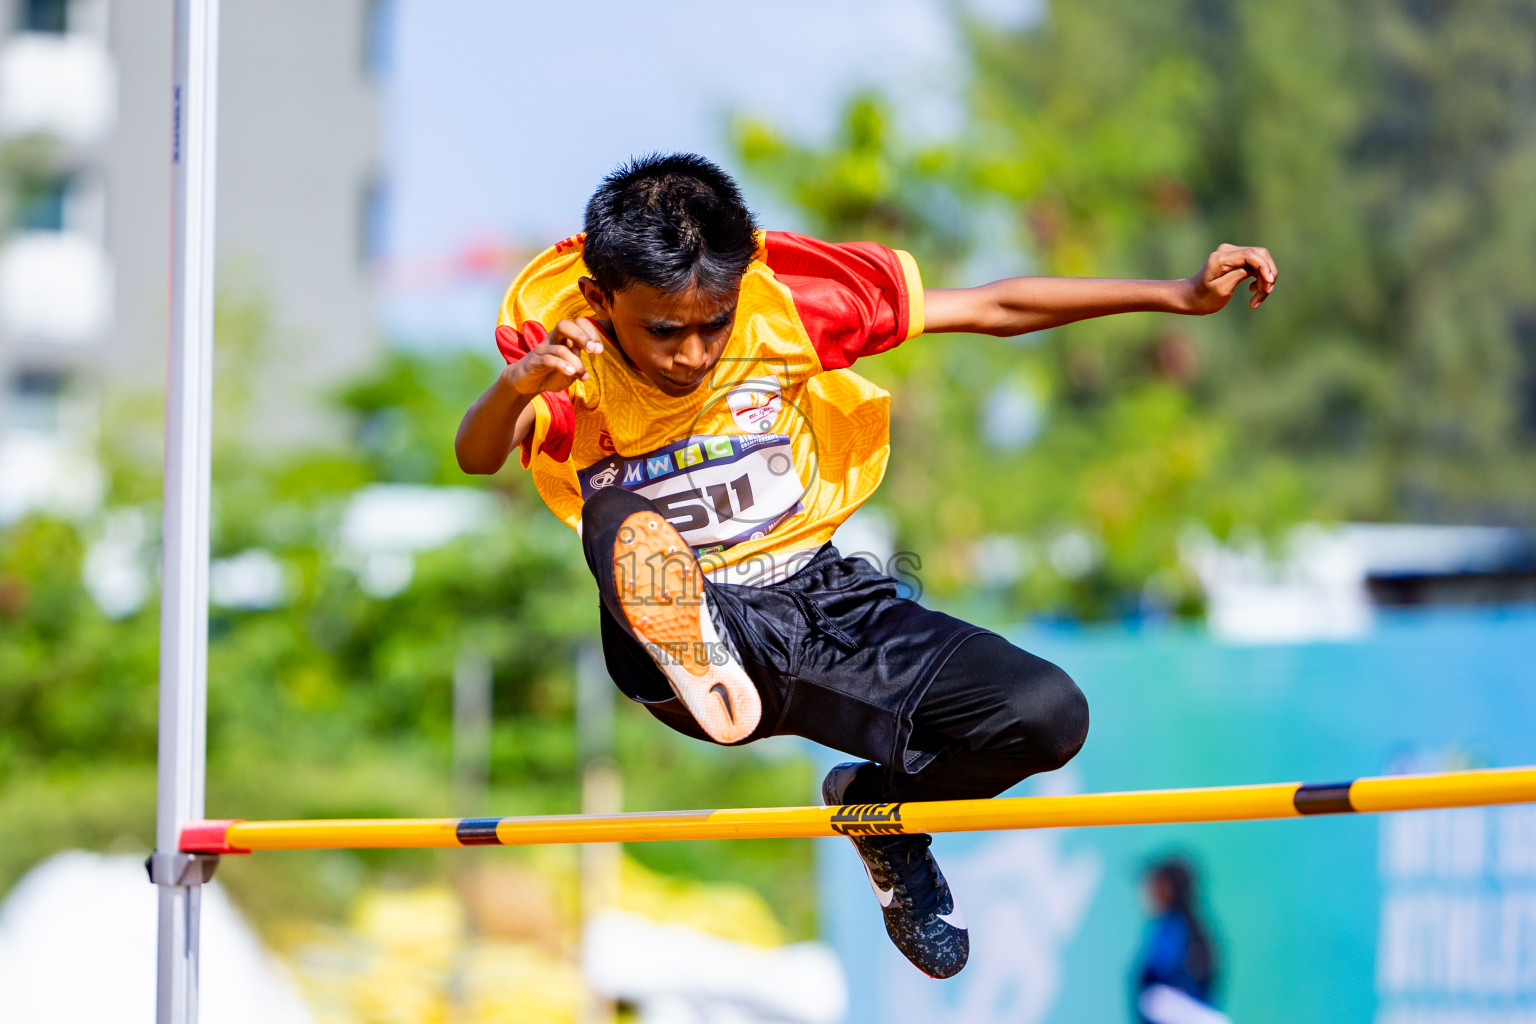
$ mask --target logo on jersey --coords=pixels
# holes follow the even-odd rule
[[[589,487],[594,490],[605,488],[613,484],[619,473],[620,468],[618,464],[611,464],[591,475],[587,482]]]
[[[732,389],[727,395],[727,402],[736,425],[750,434],[762,434],[771,430],[778,419],[783,407],[783,396],[777,379],[772,376],[746,380]]]

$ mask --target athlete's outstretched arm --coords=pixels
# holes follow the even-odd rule
[[[534,425],[535,416],[530,404],[536,394],[566,390],[574,381],[588,378],[589,372],[578,357],[582,350],[594,354],[602,352],[602,335],[589,319],[561,320],[542,342],[530,349],[521,359],[505,367],[488,390],[467,410],[455,439],[455,453],[462,471],[474,474],[492,474],[501,469],[512,450],[523,442]]]
[[[1110,314],[1144,311],[1204,315],[1223,309],[1244,280],[1252,278],[1250,307],[1257,309],[1273,290],[1279,273],[1266,248],[1223,245],[1210,255],[1203,267],[1190,278],[1169,281],[1028,277],[1006,279],[971,289],[925,289],[925,333],[970,333],[1012,336]]]

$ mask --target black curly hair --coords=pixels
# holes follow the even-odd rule
[[[671,293],[695,288],[718,297],[734,292],[756,252],[756,222],[733,179],[712,162],[695,154],[653,154],[633,160],[608,175],[586,206],[584,260],[596,284],[609,296],[637,282]]]

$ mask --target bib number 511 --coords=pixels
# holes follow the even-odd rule
[[[754,498],[748,474],[744,474],[729,483],[709,484],[700,489],[681,491],[655,499],[655,503],[665,517],[679,532],[684,533],[707,528],[711,523],[711,510],[718,522],[724,522],[744,512],[753,506]]]

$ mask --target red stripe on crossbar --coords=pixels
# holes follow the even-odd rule
[[[247,854],[251,851],[232,847],[227,840],[230,827],[246,819],[230,819],[228,820],[207,820],[188,822],[181,831],[180,848],[183,852],[194,853],[227,854]]]

